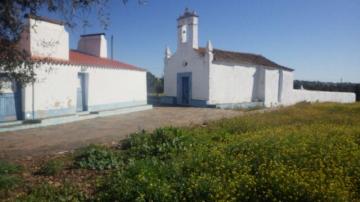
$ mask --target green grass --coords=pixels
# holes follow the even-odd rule
[[[20,166],[4,161],[0,160],[0,199],[7,196],[11,190],[17,187],[21,184],[22,181],[18,174],[20,173],[22,169]]]
[[[360,103],[343,105],[339,104],[314,104],[302,103],[295,106],[267,113],[251,114],[245,116],[211,122],[204,127],[162,128],[150,133],[144,132],[132,135],[117,148],[109,148],[101,146],[91,146],[81,150],[75,156],[73,169],[106,170],[106,174],[100,176],[90,195],[86,200],[105,201],[360,201]],[[77,200],[85,200],[80,192],[69,191],[65,193],[63,187],[45,189],[47,194],[42,200],[56,200],[52,196],[64,195]],[[28,195],[34,201],[43,195],[41,190]]]

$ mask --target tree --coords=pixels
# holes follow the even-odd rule
[[[83,26],[87,26],[90,24],[86,19],[87,14],[96,12],[100,23],[105,29],[108,25],[109,15],[107,9],[108,0],[29,0],[2,0],[0,3],[0,60],[0,73],[6,73],[7,77],[14,80],[23,85],[33,81],[36,76],[34,70],[37,66],[31,59],[29,54],[26,52],[17,48],[17,44],[20,40],[21,34],[24,28],[26,19],[28,15],[37,16],[40,10],[46,10],[50,13],[54,13],[59,14],[66,26],[72,28],[77,26],[77,21],[81,21]],[[129,0],[118,0],[122,4],[126,4]],[[144,4],[145,0],[137,0],[139,4]]]
[[[156,76],[149,72],[147,72],[147,92],[151,94],[159,94],[163,93],[164,89],[164,81],[163,77],[157,78]]]

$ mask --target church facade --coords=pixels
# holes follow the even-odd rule
[[[259,106],[263,106],[270,107],[282,105],[290,105],[301,101],[340,102],[355,102],[355,93],[350,93],[328,92],[319,91],[297,90],[293,89],[293,76],[294,70],[290,68],[276,63],[261,55],[222,50],[214,48],[210,40],[205,47],[199,47],[198,40],[198,17],[197,13],[186,10],[177,20],[177,26],[178,40],[176,52],[172,54],[169,48],[166,48],[164,62],[164,96],[161,101],[166,104],[175,104],[193,106],[227,108],[243,108]]]

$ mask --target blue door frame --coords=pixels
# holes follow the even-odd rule
[[[78,78],[80,83],[80,87],[77,88],[77,112],[87,111],[88,109],[88,73],[78,73]]]
[[[178,73],[177,76],[177,104],[182,105],[189,105],[191,104],[192,94],[192,73],[190,72],[185,72],[181,73]]]
[[[11,83],[11,87],[13,90],[13,92],[5,93],[0,93],[0,122],[2,122],[20,120],[23,118],[22,109],[22,90],[21,85],[20,85],[14,81],[12,82]],[[6,75],[0,73],[0,77],[6,77]]]

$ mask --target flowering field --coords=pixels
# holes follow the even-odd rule
[[[32,185],[29,189],[29,181],[7,188],[7,197],[14,197],[11,191],[20,193],[15,196],[21,201],[173,201],[360,201],[360,103],[343,105],[337,104],[312,104],[302,103],[295,106],[267,113],[254,113],[241,117],[206,123],[199,126],[183,128],[161,128],[151,133],[145,132],[131,135],[129,139],[120,143],[116,148],[92,145],[77,151],[73,155],[51,160],[51,163],[46,163],[38,169],[41,173],[34,177],[42,180],[31,180]],[[88,176],[74,180],[74,172],[78,176]],[[1,188],[1,167],[0,170],[0,192]],[[58,183],[46,183],[50,180]],[[44,172],[51,170],[58,172]]]

